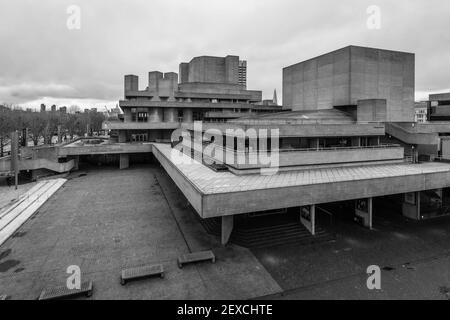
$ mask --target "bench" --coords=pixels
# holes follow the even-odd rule
[[[92,280],[87,282],[83,282],[80,289],[68,289],[67,286],[56,287],[54,288],[43,290],[39,296],[38,300],[49,300],[56,299],[69,298],[76,297],[84,295],[88,297],[92,296],[93,290],[93,284]]]
[[[0,295],[0,301],[5,300],[7,300],[8,296],[6,295]]]
[[[121,285],[125,285],[127,281],[135,280],[157,276],[164,278],[164,270],[163,265],[159,264],[155,265],[150,265],[131,268],[122,270],[121,277]]]
[[[215,263],[215,256],[213,252],[211,251],[200,251],[202,252],[197,252],[186,254],[183,255],[178,258],[178,267],[182,269],[183,265],[188,264],[207,261],[211,260],[212,263]]]

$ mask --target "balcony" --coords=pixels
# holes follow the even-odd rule
[[[112,122],[108,121],[104,121],[102,127],[105,130],[141,130],[164,129],[172,129],[174,130],[180,127],[181,124],[178,122],[123,122],[116,121]]]
[[[399,145],[376,145],[378,146],[352,147],[320,148],[316,149],[285,149],[273,150],[270,152],[237,151],[226,148],[216,147],[223,151],[223,158],[220,157],[220,153],[212,155],[213,161],[221,162],[224,161],[229,166],[238,170],[255,169],[273,166],[274,161],[278,161],[278,167],[312,166],[317,165],[352,164],[368,162],[393,161],[404,161],[404,148]],[[272,163],[266,164],[262,156],[272,159]]]

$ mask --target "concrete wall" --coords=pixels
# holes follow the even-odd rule
[[[428,134],[425,129],[424,132],[416,130],[418,125],[414,129],[411,124],[405,125],[397,123],[386,123],[386,133],[408,144],[423,145],[435,145],[435,146],[439,145],[439,135],[430,131]]]
[[[148,153],[152,152],[152,144],[141,144],[138,143],[134,144],[112,144],[88,146],[74,147],[58,147],[58,156],[63,157],[79,155],[84,155],[107,154],[117,154],[126,153],[130,154],[135,153]]]
[[[250,128],[257,130],[263,129],[267,129],[270,135],[271,130],[279,129],[279,137],[301,137],[305,138],[310,137],[334,137],[338,136],[345,137],[350,137],[354,136],[358,137],[367,136],[384,136],[385,132],[385,124],[369,124],[335,125],[319,125],[315,124],[291,125],[271,125],[262,123],[256,124],[251,124],[246,125],[229,123],[202,123],[202,130],[214,129],[218,129],[225,133],[227,129],[237,129],[241,128],[245,131]],[[182,128],[189,130],[194,130],[194,124],[182,124]]]
[[[429,96],[429,100],[432,101],[449,101],[450,99],[450,93],[444,93],[440,94],[430,94]]]
[[[238,76],[239,56],[228,56],[224,58],[220,57],[202,56],[193,58],[189,64],[188,71],[185,64],[179,65],[183,72],[183,80],[188,79],[188,82],[224,83],[231,83],[238,84]],[[188,74],[186,77],[186,71],[187,70]]]
[[[181,63],[179,66],[179,83],[184,83],[189,81],[189,63]]]
[[[385,99],[369,99],[367,100],[358,100],[357,105],[357,122],[386,122],[387,116],[387,103]]]
[[[351,46],[288,67],[283,69],[283,104],[285,108],[290,108],[294,110],[306,110],[329,109],[335,106],[356,105],[358,100],[375,99],[387,99],[387,121],[414,121],[414,99],[415,77],[414,73],[415,63],[415,54]]]
[[[125,75],[124,80],[124,87],[125,95],[130,91],[138,91],[139,89],[139,77],[135,75]]]
[[[371,162],[376,161],[401,160],[404,158],[404,149],[401,147],[391,147],[387,148],[367,148],[359,149],[337,150],[309,151],[299,151],[279,152],[279,167],[296,166],[318,165],[329,164]],[[227,151],[228,153],[232,153],[234,157],[234,163],[229,165],[236,169],[245,169],[267,167],[271,165],[263,165],[260,163],[254,164],[250,164],[250,158],[249,153],[240,153],[245,159],[245,163],[241,164],[238,163],[239,153],[235,152]],[[255,157],[258,153],[254,153]]]
[[[158,71],[154,71],[149,73],[149,81],[147,91],[151,92],[151,94],[155,97],[155,101],[159,101],[160,97],[168,98],[174,100],[174,95],[178,88],[178,73],[169,72],[164,74]]]
[[[175,108],[165,108],[164,111],[164,122],[178,122],[178,110]]]
[[[164,109],[155,107],[156,108],[149,108],[148,113],[149,111],[148,118],[148,122],[153,123],[163,122],[163,110]]]
[[[283,69],[283,107],[288,109],[297,110],[306,110],[329,109],[335,106],[350,104],[350,47],[326,54],[319,57],[302,62]]]
[[[177,168],[175,164],[166,158],[164,154],[159,151],[157,147],[153,147],[153,153],[155,157],[161,165],[177,186],[182,192],[199,215],[202,215],[202,192],[195,187]]]

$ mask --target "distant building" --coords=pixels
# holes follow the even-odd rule
[[[67,107],[65,106],[61,107],[60,107],[59,111],[62,113],[67,113]]]
[[[273,99],[273,103],[274,105],[278,105],[278,102],[276,89],[274,89]]]
[[[56,112],[56,107],[57,109],[56,105],[52,105],[51,108],[51,112]]]
[[[241,60],[239,61],[238,74],[238,80],[239,84],[243,86],[245,89],[247,86],[247,61],[243,60]]]
[[[428,102],[416,102],[414,107],[415,113],[415,122],[420,123],[426,123],[428,118]]]
[[[243,85],[246,80],[246,63],[241,61],[238,56],[230,56],[223,57],[202,56],[193,58],[189,63],[184,62],[179,65],[179,74],[172,72],[163,73],[158,71],[148,72],[148,84],[145,90],[139,90],[139,78],[135,75],[125,75],[125,99],[119,102],[120,107],[123,111],[123,122],[113,121],[106,124],[106,129],[118,131],[119,142],[164,141],[170,141],[172,132],[183,124],[190,125],[195,121],[214,122],[226,122],[253,113],[265,113],[273,111],[280,111],[282,107],[272,106],[258,106],[262,101],[262,91],[249,90]]]
[[[433,94],[429,95],[429,121],[450,121],[450,93],[443,93],[441,94]]]
[[[40,112],[45,112],[46,110],[46,105],[45,104],[41,104],[40,107]]]

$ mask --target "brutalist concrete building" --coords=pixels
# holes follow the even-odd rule
[[[312,110],[331,109],[335,107],[344,107],[357,106],[359,100],[378,99],[385,99],[387,106],[386,122],[410,122],[414,120],[415,60],[415,55],[410,53],[354,46],[349,46],[342,49],[331,52],[312,59],[289,66],[283,69],[283,106],[294,111],[301,110]]]

